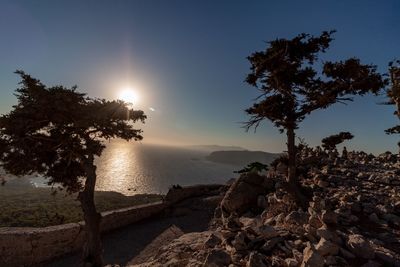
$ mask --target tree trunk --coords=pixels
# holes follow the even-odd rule
[[[93,155],[88,161],[84,163],[84,166],[86,174],[86,179],[85,186],[84,190],[79,193],[78,197],[82,207],[85,222],[86,240],[83,251],[83,266],[98,267],[103,267],[102,252],[102,248],[100,232],[100,228],[101,214],[97,212],[94,201],[94,193],[96,181],[96,168],[93,162]]]
[[[288,170],[287,185],[287,189],[288,193],[292,195],[298,205],[304,209],[308,208],[307,207],[307,200],[301,190],[301,186],[299,182],[298,178],[296,174],[296,154],[295,137],[294,128],[287,128],[287,137],[288,159]]]
[[[296,153],[295,140],[295,136],[294,129],[292,128],[288,128],[287,131],[287,138],[288,158],[288,174],[287,181],[291,186],[293,185],[297,185],[298,181],[297,182],[296,171]]]

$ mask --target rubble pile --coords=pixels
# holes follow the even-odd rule
[[[284,189],[285,173],[287,168],[280,163],[264,175],[251,172],[242,174],[229,188],[215,213],[215,218],[207,232],[185,234],[159,250],[157,255],[141,266],[221,266],[240,267],[287,266],[291,267],[354,266],[374,267],[379,266],[400,266],[400,164],[397,156],[387,152],[376,157],[362,152],[346,152],[341,155],[335,151],[328,152],[306,148],[298,157],[300,162],[299,173],[303,187],[307,189],[309,201],[307,209],[299,209]]]

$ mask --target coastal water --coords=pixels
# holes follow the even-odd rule
[[[237,170],[242,166],[237,166],[217,163],[209,161],[205,158],[211,151],[197,149],[144,144],[136,142],[128,142],[121,140],[115,140],[108,143],[101,157],[96,159],[97,173],[97,179],[96,190],[103,191],[114,191],[129,195],[144,193],[166,193],[171,186],[177,184],[184,186],[187,185],[217,183],[224,183],[231,178],[236,176],[232,171]],[[33,178],[31,176],[29,179],[34,186],[45,186],[45,179],[38,177]]]

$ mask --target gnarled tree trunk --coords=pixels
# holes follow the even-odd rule
[[[287,180],[290,185],[297,185],[298,181],[297,182],[296,171],[296,156],[295,137],[294,129],[290,128],[288,129],[287,130],[287,138],[288,158],[288,175]]]
[[[86,179],[85,186],[84,190],[80,192],[78,197],[82,207],[84,216],[86,236],[86,240],[83,251],[83,266],[99,267],[103,267],[102,252],[102,248],[100,232],[100,228],[101,214],[97,212],[94,201],[94,194],[96,179],[96,168],[93,162],[93,157],[83,164],[84,166],[86,174]]]
[[[287,190],[289,194],[291,194],[296,201],[299,206],[303,208],[307,208],[307,200],[301,190],[301,186],[298,179],[296,172],[296,156],[295,135],[294,128],[287,128],[287,137],[288,159],[288,169],[287,186]]]

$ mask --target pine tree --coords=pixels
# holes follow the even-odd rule
[[[329,61],[323,62],[318,61],[319,54],[325,53],[333,39],[332,35],[334,31],[323,32],[320,36],[316,37],[303,33],[291,39],[277,39],[268,43],[266,50],[253,53],[248,59],[251,65],[251,70],[246,79],[247,83],[257,88],[261,93],[252,106],[245,111],[251,117],[246,124],[247,131],[252,127],[257,128],[263,120],[268,119],[279,129],[281,133],[286,132],[289,162],[288,169],[287,186],[288,190],[296,199],[301,206],[306,206],[306,200],[301,192],[298,179],[296,175],[296,154],[295,131],[306,116],[318,109],[325,109],[334,103],[351,101],[353,95],[363,95],[370,92],[375,93],[385,86],[385,81],[380,74],[376,72],[376,66],[361,64],[359,59],[350,58],[343,61],[333,62]]]
[[[142,140],[142,131],[134,128],[130,122],[143,121],[147,118],[142,111],[129,109],[125,102],[119,101],[107,101],[103,99],[94,99],[78,92],[76,87],[68,88],[61,86],[47,87],[38,80],[21,71],[17,71],[21,78],[20,87],[15,91],[18,102],[9,113],[0,117],[0,161],[3,168],[8,172],[18,176],[36,173],[48,178],[49,185],[57,183],[63,187],[68,193],[78,192],[78,198],[84,213],[85,229],[87,237],[83,255],[83,265],[87,263],[95,267],[103,266],[102,257],[102,248],[100,236],[100,225],[101,215],[97,212],[94,202],[94,193],[96,181],[96,167],[94,163],[94,158],[101,155],[105,147],[104,140],[117,137],[127,140]]]

